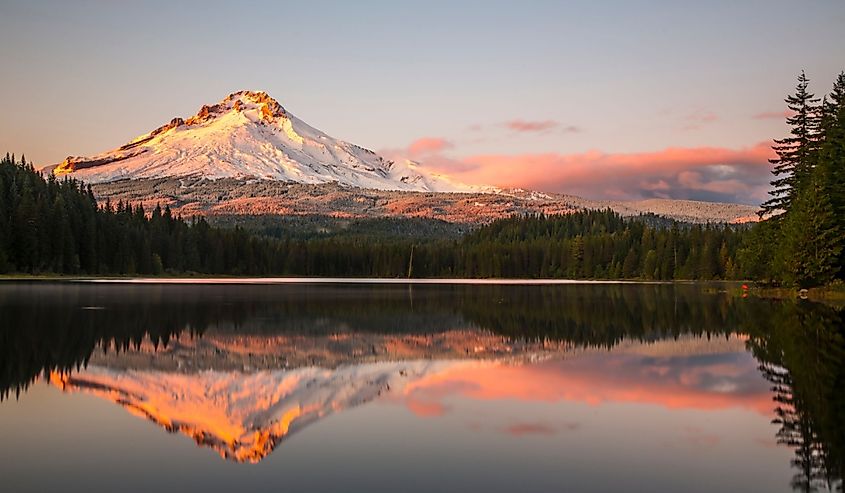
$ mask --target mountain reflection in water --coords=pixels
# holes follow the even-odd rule
[[[244,286],[92,285],[29,283],[0,285],[0,393],[5,398],[18,396],[40,378],[67,392],[90,394],[112,401],[170,431],[181,433],[235,462],[260,462],[289,435],[324,417],[378,399],[399,403],[420,417],[444,414],[452,395],[483,401],[509,398],[523,402],[644,403],[670,409],[743,409],[774,419],[779,427],[777,442],[794,450],[794,489],[841,488],[845,408],[845,348],[842,311],[814,303],[741,298],[725,291],[726,285],[695,285],[431,286],[258,285]],[[518,421],[505,426],[513,435],[556,433],[562,425]],[[695,436],[703,444],[709,436]]]

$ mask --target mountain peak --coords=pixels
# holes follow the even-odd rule
[[[255,91],[243,90],[231,94],[215,105],[202,105],[198,113],[184,122],[187,125],[202,123],[219,115],[231,111],[237,112],[254,111],[266,122],[271,122],[278,118],[286,118],[287,114],[284,108],[273,98],[263,91]]]
[[[277,100],[272,97],[265,91],[260,91],[242,90],[230,94],[222,101],[223,103],[237,101],[254,103],[255,104],[266,104],[280,106]]]
[[[230,94],[216,104],[202,106],[196,114],[185,119],[178,117],[116,149],[89,157],[69,157],[53,168],[54,175],[69,175],[90,183],[101,183],[129,179],[144,179],[170,177],[187,177],[213,180],[223,178],[270,180],[312,184],[335,183],[353,187],[386,190],[413,191],[470,191],[474,189],[427,172],[418,166],[395,165],[369,149],[336,139],[296,118],[266,92],[243,90]]]

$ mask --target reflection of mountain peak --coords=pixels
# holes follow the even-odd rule
[[[258,462],[266,456],[290,433],[335,412],[371,401],[386,391],[399,390],[411,381],[459,366],[489,364],[477,361],[416,361],[382,362],[343,366],[332,370],[315,367],[307,367],[290,370],[271,370],[252,373],[208,371],[189,374],[131,370],[125,371],[90,365],[83,373],[72,375],[52,373],[50,381],[64,391],[88,393],[116,402],[131,412],[154,422],[172,432],[179,432],[194,439],[198,444],[216,449],[224,458],[240,462]]]
[[[495,361],[519,361],[568,349],[568,343],[510,340],[486,331],[470,330],[451,330],[432,334],[383,334],[343,332],[319,336],[290,334],[264,335],[210,333],[201,337],[177,336],[164,347],[149,339],[139,342],[134,349],[94,352],[85,371],[74,373],[51,372],[50,382],[64,391],[92,394],[119,404],[132,413],[154,422],[172,432],[178,432],[194,439],[198,444],[215,449],[225,458],[241,462],[257,462],[270,453],[281,440],[292,432],[334,412],[368,402],[388,391],[396,391],[419,379],[459,367],[488,365]]]
[[[81,392],[120,404],[123,408],[168,430],[190,437],[199,445],[214,449],[224,458],[239,462],[259,462],[289,435],[326,416],[369,402],[386,393],[410,399],[408,405],[431,404],[426,401],[446,389],[470,389],[477,396],[543,395],[552,400],[564,395],[590,402],[608,401],[643,402],[663,399],[666,406],[735,404],[743,386],[737,377],[749,374],[720,356],[745,353],[745,337],[737,336],[715,340],[686,335],[668,342],[623,340],[609,357],[605,349],[587,348],[576,349],[551,343],[515,343],[508,348],[487,333],[458,332],[433,335],[384,336],[372,334],[338,335],[311,338],[310,345],[300,337],[276,336],[271,337],[211,335],[208,339],[180,341],[157,353],[147,344],[123,353],[95,354],[89,367],[75,374],[51,373],[50,383],[66,392]],[[283,355],[301,343],[307,356],[320,349],[326,356],[320,361],[337,364],[331,367],[305,364],[286,368],[268,366],[249,370],[231,363],[246,354]],[[577,358],[565,372],[521,364],[565,352]],[[368,354],[344,360],[341,353],[371,344],[379,355]],[[455,354],[471,342],[478,344],[475,354]],[[769,399],[764,395],[762,409],[769,411]],[[172,363],[193,360],[179,368]],[[744,403],[756,403],[756,393]]]

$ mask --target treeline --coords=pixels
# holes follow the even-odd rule
[[[165,349],[175,336],[248,335],[257,337],[296,336],[327,336],[340,332],[376,334],[435,334],[450,330],[475,328],[515,340],[564,340],[574,346],[611,348],[626,340],[651,341],[688,335],[723,338],[741,329],[770,326],[774,303],[760,299],[745,300],[724,292],[702,297],[702,289],[687,284],[514,286],[490,285],[416,285],[410,288],[385,285],[362,288],[346,285],[132,285],[70,284],[57,289],[49,283],[30,283],[23,286],[0,286],[0,399],[23,390],[40,375],[47,377],[51,371],[68,372],[86,366],[95,348],[102,351],[138,349],[144,340]],[[80,306],[100,306],[103,310],[80,310]]]
[[[337,239],[378,240],[403,240],[426,241],[441,239],[457,239],[473,229],[472,225],[460,223],[451,223],[438,219],[422,217],[387,217],[355,218],[337,217],[313,214],[305,215],[274,215],[270,214],[254,215],[234,214],[230,215],[215,215],[207,219],[212,226],[231,227],[239,226],[255,234],[269,238],[295,240]]]
[[[459,271],[472,277],[549,277],[605,279],[722,279],[743,277],[734,259],[741,242],[742,230],[726,225],[693,225],[674,223],[664,227],[657,221],[650,221],[648,216],[627,219],[610,210],[588,211],[565,215],[516,217],[499,220],[469,235],[455,247],[458,257],[454,262]]]
[[[98,205],[90,188],[72,180],[41,176],[26,160],[7,155],[0,163],[0,273],[99,275],[221,274],[250,276],[275,275],[358,277],[576,278],[597,279],[752,279],[802,287],[821,285],[845,276],[845,73],[841,73],[829,94],[819,99],[809,92],[809,80],[801,74],[795,93],[787,98],[791,136],[774,142],[772,198],[762,205],[764,220],[752,227],[679,224],[651,216],[627,219],[607,210],[556,216],[522,216],[499,220],[454,240],[461,232],[436,224],[393,224],[388,218],[367,224],[333,225],[338,232],[347,227],[366,230],[367,234],[315,234],[326,226],[309,219],[276,225],[258,222],[263,235],[239,227],[227,228],[212,227],[202,218],[186,221],[173,215],[167,207],[145,211],[141,206],[124,203]],[[408,228],[415,231],[446,231],[435,240],[407,233]]]
[[[625,219],[610,210],[577,212],[573,214],[522,216],[498,220],[458,240],[419,242],[395,240],[373,241],[341,238],[279,241],[283,274],[310,276],[338,276],[442,278],[462,277],[471,278],[696,279],[722,279],[743,277],[733,257],[742,243],[742,232],[730,226],[682,225],[675,223],[670,227],[650,226],[641,218]]]
[[[275,239],[257,236],[241,228],[213,228],[202,217],[189,222],[174,216],[167,207],[145,211],[142,207],[124,203],[98,205],[90,189],[73,180],[44,177],[29,164],[9,156],[0,162],[0,272],[88,275],[152,275],[197,273],[201,274],[394,277],[470,277],[704,279],[738,278],[744,275],[734,259],[743,233],[727,226],[674,225],[666,228],[653,221],[627,220],[610,211],[593,211],[560,216],[528,216],[499,220],[460,239],[422,242],[417,239],[385,239],[377,242],[367,238]]]
[[[785,99],[790,115],[786,120],[791,128],[789,137],[775,141],[774,149],[778,157],[772,160],[774,179],[771,199],[764,203],[761,215],[769,217],[753,228],[739,254],[740,261],[747,266],[747,275],[753,278],[802,287],[822,285],[845,276],[845,172],[845,72],[839,74],[831,92],[822,98],[816,98],[809,90],[809,80],[803,72],[799,77],[796,92]]]
[[[278,252],[272,241],[256,237],[239,228],[229,229],[211,228],[203,218],[189,223],[173,215],[168,208],[157,207],[148,213],[142,207],[124,203],[98,205],[90,188],[74,180],[42,176],[23,158],[19,161],[7,154],[0,162],[0,273],[61,274],[86,275],[187,273],[191,272],[242,275],[268,274],[278,268],[274,262]]]

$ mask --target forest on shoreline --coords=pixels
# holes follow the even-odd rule
[[[212,226],[203,217],[187,220],[174,216],[167,207],[150,210],[125,202],[98,204],[90,187],[76,180],[42,176],[26,159],[7,154],[0,162],[0,274],[69,275],[87,276],[158,275],[307,276],[408,278],[540,278],[686,280],[742,279],[802,288],[829,284],[845,276],[845,73],[840,74],[830,94],[818,99],[808,90],[809,80],[802,72],[795,93],[788,97],[790,136],[775,141],[771,199],[762,205],[760,222],[752,226],[683,224],[651,216],[624,218],[611,211],[583,211],[565,215],[528,215],[497,220],[455,239],[368,235],[350,237],[308,238],[292,235],[269,237],[241,227],[225,228]],[[386,221],[381,227],[409,228]]]
[[[173,215],[167,207],[148,210],[125,203],[98,205],[90,189],[73,180],[42,176],[28,163],[9,157],[0,164],[0,273],[86,275],[168,275],[201,274],[249,276],[414,277],[523,278],[656,279],[741,279],[743,270],[736,264],[737,251],[741,246],[742,230],[726,225],[663,225],[663,221],[626,219],[611,211],[585,211],[567,215],[515,217],[496,221],[456,239],[421,240],[392,237],[274,238],[257,235],[246,229],[213,227],[202,217],[188,221]]]

